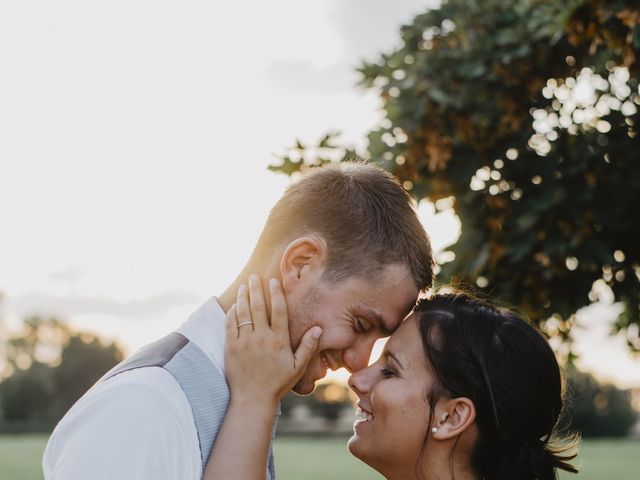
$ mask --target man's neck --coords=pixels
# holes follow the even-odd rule
[[[223,310],[227,313],[233,304],[235,303],[237,290],[240,283],[235,282],[229,286],[224,292],[217,297],[220,304]]]
[[[268,283],[271,277],[264,273],[260,273],[259,271],[250,271],[249,269],[245,269],[223,293],[218,296],[218,300],[225,313],[228,312],[232,305],[236,303],[237,293],[239,286],[243,284],[248,286],[249,274],[257,274],[261,280],[267,309],[267,312],[270,312],[270,299]]]

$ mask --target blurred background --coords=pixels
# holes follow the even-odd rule
[[[271,206],[301,170],[359,155],[396,174],[415,199],[419,214],[438,252],[438,286],[462,285],[519,308],[547,334],[567,373],[568,411],[562,428],[583,434],[579,478],[635,478],[640,467],[640,332],[640,156],[639,125],[640,6],[637,1],[565,0],[405,0],[241,1],[217,5],[202,1],[22,2],[10,0],[0,4],[0,450],[0,479],[41,479],[40,459],[49,431],[78,397],[113,365],[138,348],[179,326],[198,305],[224,289],[247,260]],[[348,454],[345,447],[355,417],[344,371],[333,372],[310,397],[287,396],[276,446],[276,463],[280,479],[380,478]]]

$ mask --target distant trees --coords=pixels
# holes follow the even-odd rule
[[[0,382],[0,407],[3,419],[8,422],[19,422],[24,425],[29,424],[33,426],[49,426],[53,420],[52,409],[55,398],[55,390],[53,380],[53,367],[36,361],[28,369],[15,371],[10,377]]]
[[[631,392],[620,389],[612,385],[599,383],[592,375],[578,371],[574,368],[569,368],[568,373],[567,420],[572,430],[578,431],[585,437],[619,437],[627,435],[638,419],[638,412],[633,408],[630,396]]]
[[[5,347],[4,358],[6,369],[0,381],[0,430],[45,430],[52,427],[87,389],[91,387],[100,377],[123,358],[121,350],[113,343],[105,345],[94,335],[83,332],[74,332],[63,322],[54,318],[46,318],[34,316],[24,320],[24,335],[9,339]]]
[[[283,416],[288,417],[296,406],[303,405],[316,416],[323,418],[326,422],[325,426],[330,429],[335,426],[337,421],[345,410],[353,410],[353,405],[354,395],[345,384],[330,382],[319,384],[311,395],[307,396],[300,396],[292,392],[287,395],[281,403]]]
[[[55,412],[55,419],[59,418],[104,374],[123,359],[123,353],[114,343],[104,344],[96,337],[90,334],[83,333],[72,335],[69,339],[62,351],[60,364],[53,371],[53,381],[56,393]]]
[[[639,134],[640,6],[637,0],[608,2],[601,0],[448,0],[438,9],[420,14],[400,31],[399,47],[360,67],[362,85],[379,92],[386,118],[369,135],[366,156],[397,176],[415,199],[428,198],[441,210],[453,208],[463,224],[460,239],[441,260],[440,282],[469,283],[516,306],[552,336],[568,339],[577,310],[599,298],[595,285],[612,290],[615,300],[626,306],[614,329],[626,333],[630,349],[640,350],[640,144]],[[327,134],[316,146],[297,142],[272,169],[289,174],[332,160],[349,157],[352,152],[339,145],[334,134]]]

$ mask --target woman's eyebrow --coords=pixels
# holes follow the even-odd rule
[[[399,366],[401,369],[405,369],[403,365],[393,353],[387,350],[386,352],[385,350],[385,356],[388,357],[392,358]]]

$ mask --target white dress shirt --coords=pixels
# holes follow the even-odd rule
[[[190,405],[179,384],[169,372],[160,367],[149,367],[123,372],[104,382],[98,382],[73,406],[56,427],[48,442],[43,459],[43,472],[46,480],[96,480],[137,479],[170,480],[200,480],[203,473],[198,437]],[[216,367],[224,374],[225,314],[216,298],[212,297],[195,312],[177,331],[194,343],[208,356]]]

